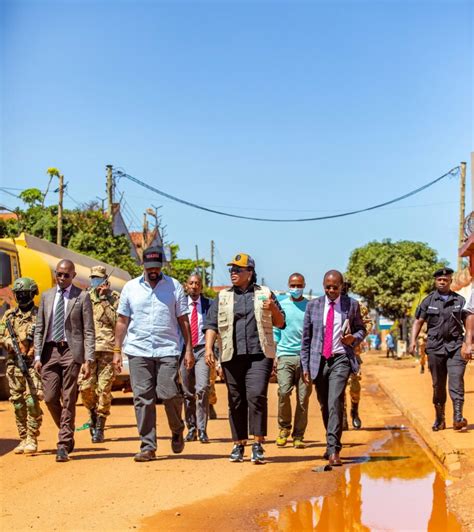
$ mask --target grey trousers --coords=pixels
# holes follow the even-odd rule
[[[324,424],[326,429],[327,451],[330,455],[335,452],[339,452],[342,447],[341,442],[343,414],[343,405],[345,389],[351,370],[350,362],[346,355],[344,354],[326,359],[322,356],[318,374],[314,382],[318,399],[321,409]]]
[[[128,356],[131,383],[138,430],[141,441],[141,451],[156,450],[157,446],[156,429],[156,398],[162,398],[170,429],[174,433],[178,433],[184,430],[184,423],[182,419],[182,407],[183,401],[178,381],[179,357],[166,357],[162,358],[150,357]]]
[[[193,349],[195,360],[195,366],[190,370],[186,369],[184,363],[184,356],[181,362],[180,369],[184,395],[185,418],[188,429],[196,428],[199,430],[206,431],[208,419],[209,398],[210,384],[210,370],[205,361],[205,346],[195,346]]]
[[[310,384],[305,384],[302,375],[300,360],[300,356],[295,355],[291,356],[278,356],[277,365],[278,393],[278,421],[280,429],[292,430],[292,419],[291,396],[293,389],[296,388],[296,407],[295,411],[292,438],[303,438],[308,422],[308,406],[312,388]]]

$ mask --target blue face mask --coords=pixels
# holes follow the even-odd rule
[[[290,296],[294,299],[299,299],[302,297],[303,293],[303,289],[301,288],[290,288],[289,291]]]

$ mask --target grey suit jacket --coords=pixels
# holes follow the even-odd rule
[[[82,364],[86,360],[94,361],[95,352],[95,334],[92,304],[88,293],[72,285],[70,293],[70,298],[67,304],[65,323],[65,332],[69,347],[75,361]],[[38,311],[34,340],[35,358],[41,360],[43,353],[49,327],[52,326],[51,317],[57,288],[55,287],[42,294]]]
[[[309,373],[313,382],[316,378],[319,371],[324,339],[324,327],[323,323],[324,315],[325,296],[311,300],[307,305],[304,318],[301,355],[301,364],[303,372]],[[342,322],[348,318],[351,332],[356,338],[353,346],[343,346],[350,361],[353,372],[357,372],[359,368],[359,364],[354,354],[353,347],[359,344],[364,338],[366,334],[366,330],[362,319],[358,302],[348,296],[341,296],[341,304]]]

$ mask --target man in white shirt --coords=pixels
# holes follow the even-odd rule
[[[210,373],[210,369],[205,360],[205,336],[202,329],[206,314],[210,306],[210,300],[202,295],[202,279],[199,274],[193,273],[188,278],[185,286],[188,296],[189,315],[195,364],[192,369],[187,369],[183,360],[180,367],[185,403],[185,418],[188,431],[185,441],[190,442],[198,439],[202,443],[208,443],[207,427],[209,407]]]

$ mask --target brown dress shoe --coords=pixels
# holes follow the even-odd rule
[[[134,461],[139,462],[146,462],[151,461],[156,459],[156,456],[155,451],[149,450],[145,451],[142,451],[138,453],[134,456]]]
[[[336,452],[334,453],[329,455],[329,465],[332,466],[342,466],[342,462],[341,460],[338,452]]]

